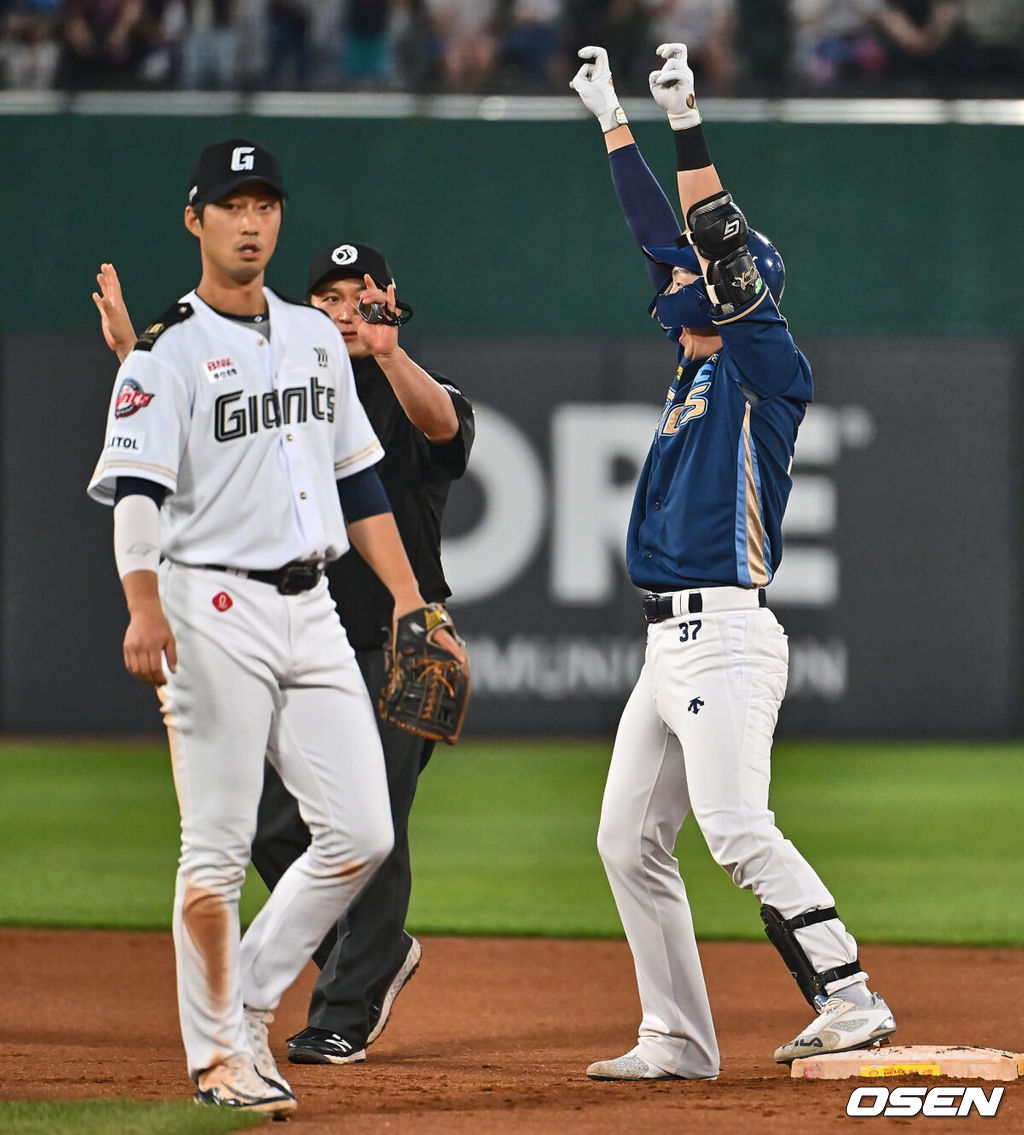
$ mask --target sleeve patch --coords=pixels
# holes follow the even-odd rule
[[[112,434],[105,447],[108,452],[130,453],[139,454],[145,449],[145,432],[137,432],[130,435]]]
[[[133,415],[147,406],[156,395],[145,391],[137,380],[131,377],[127,377],[122,380],[117,393],[115,401],[114,415],[116,419],[122,419]]]

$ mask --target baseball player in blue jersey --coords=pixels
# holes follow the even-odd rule
[[[681,826],[692,812],[715,860],[760,901],[766,932],[818,1016],[774,1057],[781,1064],[810,1054],[866,1047],[895,1032],[894,1016],[880,996],[869,991],[854,941],[837,914],[833,898],[812,868],[776,826],[768,802],[772,736],[787,682],[788,648],[785,634],[766,604],[766,591],[782,558],[781,523],[791,487],[790,474],[797,432],[813,392],[811,370],[779,312],[785,268],[775,247],[751,229],[721,183],[706,147],[684,44],[665,44],[656,51],[665,64],[650,75],[651,94],[668,115],[676,143],[679,199],[688,232],[682,236],[674,211],[638,151],[617,98],[604,49],[585,46],[572,86],[603,127],[613,183],[628,224],[645,254],[656,296],[650,311],[677,346],[677,364],[636,493],[627,536],[627,565],[632,582],[647,590],[642,609],[649,626],[645,664],[619,723],[603,801],[598,845],[635,963],[643,1017],[636,1046],[624,1055],[592,1064],[586,1074],[596,1080],[712,1079],[719,1073],[719,1053],[686,892],[673,851]]]

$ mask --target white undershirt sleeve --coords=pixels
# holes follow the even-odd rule
[[[132,571],[145,570],[156,572],[159,566],[160,554],[160,524],[159,509],[154,499],[142,494],[132,494],[123,498],[114,508],[114,546],[115,560],[120,579]]]

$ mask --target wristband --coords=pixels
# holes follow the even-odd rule
[[[674,131],[677,171],[681,172],[705,168],[713,164],[710,155],[702,130],[702,126],[699,124],[687,129]]]

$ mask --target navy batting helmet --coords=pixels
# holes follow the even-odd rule
[[[660,294],[651,306],[651,312],[665,328],[684,327],[694,330],[713,326],[711,315],[712,307],[703,277],[672,294]],[[748,249],[763,280],[777,305],[781,301],[785,285],[785,265],[779,252],[763,234],[751,229],[748,235]],[[655,262],[681,267],[701,276],[699,260],[693,247],[681,236],[679,246],[643,248],[644,253]]]

